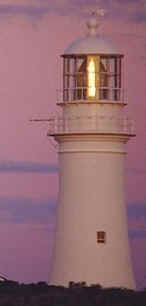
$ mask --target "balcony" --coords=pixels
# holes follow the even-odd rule
[[[55,116],[57,117],[51,118],[49,120],[49,126],[48,135],[53,136],[53,135],[76,134],[92,134],[90,133],[97,134],[117,134],[133,136],[135,135],[135,131],[134,124],[133,120],[126,118],[104,117],[106,116],[92,116],[82,117],[80,116],[68,118],[64,118],[60,116]]]

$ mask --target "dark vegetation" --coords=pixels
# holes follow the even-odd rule
[[[76,284],[71,281],[68,288],[62,287],[49,286],[44,282],[40,282],[36,284],[20,284],[16,282],[12,281],[6,281],[4,282],[0,282],[0,306],[146,306],[146,290],[140,291],[129,290],[125,288],[103,288],[99,285],[86,286],[85,282]]]

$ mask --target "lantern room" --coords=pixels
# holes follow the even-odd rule
[[[121,65],[122,55],[110,55],[106,54],[102,55],[96,54],[90,54],[84,55],[80,54],[78,55],[74,54],[72,55],[63,55],[63,98],[64,102],[68,102],[78,100],[92,100],[90,101],[98,100],[121,101],[121,91],[122,87],[121,76]]]
[[[107,101],[111,102],[122,101],[123,97],[122,80],[122,61],[123,55],[117,49],[110,40],[100,35],[96,35],[96,29],[98,25],[96,18],[92,17],[87,24],[89,30],[89,34],[85,37],[72,43],[65,51],[63,55],[63,102],[81,101],[83,102],[90,101],[94,102]]]

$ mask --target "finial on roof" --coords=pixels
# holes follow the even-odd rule
[[[87,26],[89,30],[89,34],[92,36],[96,35],[97,29],[99,26],[99,22],[97,20],[97,15],[100,16],[104,16],[105,12],[105,10],[103,9],[96,9],[98,10],[93,10],[91,13],[91,15],[88,21],[87,22]]]

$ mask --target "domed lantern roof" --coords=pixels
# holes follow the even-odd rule
[[[73,42],[65,51],[64,54],[68,55],[77,54],[103,54],[108,55],[115,54],[121,54],[119,51],[109,39],[106,39],[99,36],[88,36],[86,37],[81,39]]]
[[[121,54],[120,50],[115,46],[111,40],[96,34],[98,25],[97,20],[94,16],[90,16],[92,17],[88,20],[87,25],[89,30],[89,34],[85,37],[77,40],[72,43],[71,44],[65,51],[64,53],[65,55],[82,54],[95,54],[116,55]]]

